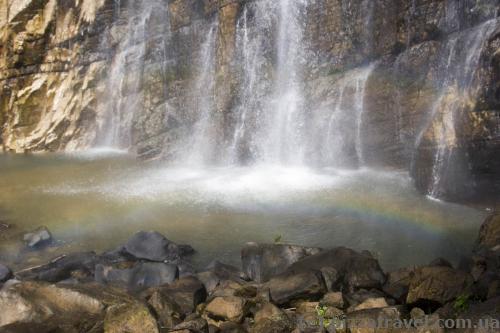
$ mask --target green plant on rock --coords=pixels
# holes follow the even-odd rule
[[[316,307],[316,313],[318,317],[318,322],[317,324],[323,327],[329,327],[331,324],[331,318],[327,318],[327,314],[328,308],[327,306],[323,306],[319,305],[317,306]]]
[[[453,306],[454,310],[458,313],[462,313],[468,310],[469,306],[470,299],[470,295],[461,295],[456,298],[454,303]]]

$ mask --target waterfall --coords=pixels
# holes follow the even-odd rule
[[[141,111],[140,95],[143,88],[141,79],[146,57],[146,50],[148,38],[153,37],[148,35],[148,23],[152,16],[162,12],[167,17],[163,1],[159,0],[128,2],[124,9],[120,1],[116,1],[115,16],[123,16],[126,23],[123,37],[114,51],[105,84],[104,100],[100,104],[100,113],[102,117],[97,145],[112,147],[127,148],[131,145],[131,136],[132,120],[136,111]],[[102,40],[103,48],[107,48],[110,41],[106,38]]]
[[[438,68],[438,95],[430,110],[424,125],[419,132],[416,138],[415,149],[419,148],[424,140],[425,136],[431,134],[437,147],[433,160],[431,182],[428,193],[432,197],[440,197],[441,185],[453,148],[458,144],[455,129],[455,121],[460,111],[468,108],[474,99],[476,92],[474,88],[474,80],[484,46],[495,26],[495,20],[489,20],[475,27],[453,35],[447,42],[441,52],[441,62]]]
[[[192,132],[187,141],[179,159],[180,163],[197,166],[211,164],[215,153],[216,143],[215,141],[217,125],[214,118],[215,106],[214,96],[215,78],[215,47],[217,26],[216,22],[211,24],[206,39],[201,46],[200,54],[196,66],[198,68],[192,88],[192,108],[195,114],[198,118],[195,122]]]
[[[363,118],[365,107],[365,91],[367,82],[376,64],[372,64],[363,68],[350,71],[340,78],[332,88],[333,96],[332,101],[333,107],[321,109],[316,111],[315,120],[312,130],[317,132],[312,135],[311,151],[318,150],[321,154],[315,158],[316,163],[322,165],[345,166],[364,166],[363,143],[362,131],[363,129]]]

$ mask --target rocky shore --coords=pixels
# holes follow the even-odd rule
[[[191,246],[176,244],[157,232],[139,232],[118,248],[98,255],[94,252],[72,253],[53,259],[47,264],[15,272],[0,263],[0,332],[129,332],[133,333],[166,332],[188,333],[229,332],[278,333],[297,332],[498,332],[500,328],[500,214],[492,214],[484,222],[473,252],[456,267],[440,257],[425,266],[403,268],[392,272],[384,272],[375,258],[367,251],[358,252],[344,247],[324,249],[283,244],[266,244],[248,243],[241,249],[241,268],[215,261],[206,268],[196,269],[188,259],[195,251]],[[34,248],[46,246],[51,240],[50,232],[43,227],[25,236],[26,245]]]

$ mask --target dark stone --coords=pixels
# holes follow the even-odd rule
[[[402,268],[387,274],[387,279],[386,283],[383,287],[383,291],[388,295],[395,299],[401,303],[405,303],[408,292],[410,283],[413,276],[415,268],[411,267],[412,268]]]
[[[421,304],[427,307],[432,307],[442,305],[453,300],[459,296],[466,295],[470,293],[473,281],[472,277],[467,273],[447,267],[438,266],[432,267],[423,267],[416,270],[414,276],[412,277],[406,302],[412,304]]]
[[[435,259],[429,263],[429,266],[439,266],[453,268],[453,265],[447,260],[443,258],[437,258]]]
[[[50,232],[46,227],[42,226],[32,232],[28,233],[23,236],[23,239],[28,247],[35,249],[38,249],[48,245],[52,242],[52,236]]]
[[[206,320],[202,318],[193,318],[193,319],[185,321],[175,326],[173,330],[176,331],[182,331],[200,333],[204,333],[208,331],[208,325]]]
[[[367,332],[379,332],[373,328],[373,323],[383,323],[392,321],[397,320],[401,320],[407,316],[407,309],[403,306],[392,306],[390,307],[380,308],[366,309],[352,312],[347,314],[347,319],[351,326],[362,328],[367,328]],[[361,333],[366,331],[360,330]],[[389,328],[388,332],[392,331]]]
[[[326,267],[334,268],[342,278],[342,282],[348,289],[353,290],[357,288],[380,288],[384,283],[386,278],[377,260],[370,256],[365,255],[344,247],[339,247],[334,249],[321,252],[318,254],[307,257],[291,265],[288,270],[290,272],[304,272],[314,270],[320,270]]]
[[[6,266],[2,264],[0,264],[0,283],[6,282],[8,280],[12,277],[12,271]]]
[[[163,294],[169,295],[172,299],[179,307],[182,314],[188,314],[194,312],[198,304],[202,303],[206,300],[207,294],[205,287],[196,277],[190,276],[188,277],[184,277],[177,280],[167,286],[160,288],[160,292]]]
[[[253,280],[260,283],[268,281],[272,277],[276,276],[286,271],[289,266],[294,263],[305,257],[319,253],[322,249],[282,244],[267,244],[247,243],[241,252],[242,265],[243,271],[249,279]]]
[[[131,282],[132,285],[141,288],[146,288],[164,285],[165,284],[172,283],[178,276],[178,271],[177,266],[171,264],[157,263],[141,263],[136,265],[133,269],[133,276]]]
[[[23,280],[37,280],[51,282],[57,282],[71,278],[73,273],[78,272],[80,277],[85,277],[91,280],[94,273],[95,265],[98,258],[94,252],[83,252],[81,253],[74,253],[58,257],[54,259],[49,263],[38,267],[18,272],[16,272],[16,278]]]
[[[162,235],[160,233],[151,231],[149,232],[141,231],[132,236],[123,247],[124,251],[129,254],[138,259],[142,259],[160,262],[170,260],[178,259],[180,255],[179,249],[177,245],[167,239]]]
[[[386,295],[382,292],[378,290],[373,289],[371,290],[359,290],[355,292],[346,294],[344,296],[348,303],[349,307],[354,307],[364,302],[369,299],[382,298],[386,298]]]
[[[243,274],[239,268],[226,264],[220,262],[216,260],[215,260],[208,265],[206,271],[211,271],[218,277],[222,280],[241,280]]]
[[[159,291],[155,291],[148,300],[148,304],[154,311],[161,327],[168,329],[172,329],[176,325],[177,325],[181,322],[181,318],[180,311],[179,307],[172,298],[164,294]]]
[[[107,283],[120,285],[132,289],[140,289],[159,286],[173,282],[178,276],[178,271],[177,266],[171,264],[159,263],[141,263],[136,263],[135,267],[122,269],[103,265],[100,264],[96,266],[95,275],[95,280],[99,283],[107,284]]]
[[[272,301],[277,304],[285,304],[297,299],[305,299],[312,300],[321,298],[327,291],[327,290],[320,272],[318,271],[309,271],[295,274],[287,273],[273,278],[262,286],[265,289],[269,289]]]

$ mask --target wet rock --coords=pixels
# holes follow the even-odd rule
[[[479,236],[476,242],[476,250],[483,249],[492,250],[498,247],[498,251],[500,252],[500,213],[493,213],[487,217],[485,221],[482,225],[480,229]]]
[[[44,246],[49,245],[52,241],[52,236],[50,232],[46,227],[42,226],[32,232],[28,233],[23,236],[23,239],[27,246],[33,249],[38,249]]]
[[[0,264],[0,283],[6,282],[8,280],[12,277],[12,271],[6,266],[2,264]]]
[[[414,276],[412,277],[407,298],[407,303],[411,304],[421,302],[442,305],[453,300],[459,296],[469,294],[473,281],[472,277],[467,273],[447,267],[437,266],[433,267],[425,267],[417,269]]]
[[[243,281],[241,278],[243,274],[239,269],[233,266],[222,263],[218,261],[214,261],[208,265],[206,269],[202,272],[197,273],[196,276],[204,285],[208,293],[211,294],[220,283],[227,280],[234,281]]]
[[[291,331],[293,327],[293,324],[284,311],[283,311],[271,303],[263,303],[255,314],[254,318],[255,324],[251,331],[253,333],[269,333],[273,332],[278,333],[287,333]]]
[[[219,284],[220,283],[220,279],[214,272],[210,271],[205,271],[207,272],[201,272],[196,274],[196,277],[202,282],[205,287],[207,291],[207,293],[212,294],[212,293]]]
[[[104,331],[107,333],[119,333],[128,332],[155,333],[159,332],[156,321],[146,306],[140,303],[125,303],[121,304],[113,305],[107,308],[104,320]]]
[[[440,266],[453,268],[453,265],[447,260],[443,258],[436,258],[438,259],[434,259],[431,263],[430,261],[429,266]]]
[[[161,328],[171,329],[175,326],[181,322],[181,311],[179,307],[175,302],[175,301],[168,296],[158,291],[155,291],[148,300],[148,303],[155,313],[159,324]]]
[[[247,243],[241,252],[241,255],[243,271],[249,279],[253,280],[260,283],[268,281],[271,277],[276,276],[286,271],[289,266],[294,263],[305,257],[319,253],[322,249],[318,248],[281,244],[267,244]]]
[[[410,312],[410,317],[415,320],[423,319],[425,316],[426,315],[424,311],[421,309],[417,307],[414,307]]]
[[[359,288],[377,288],[382,286],[386,279],[384,274],[377,260],[372,257],[365,254],[361,254],[353,250],[343,247],[339,247],[334,249],[321,252],[318,254],[307,257],[291,265],[288,271],[293,272],[301,272],[315,270],[320,270],[326,267],[330,267],[335,269],[341,277],[343,284],[348,288],[352,290]]]
[[[74,276],[84,280],[92,280],[93,278],[97,257],[94,252],[81,252],[79,253],[74,253],[57,257],[52,260],[47,264],[21,271],[16,272],[16,278],[23,280],[36,280],[50,282],[57,282],[72,278]]]
[[[127,303],[134,302],[129,296],[108,289],[105,293],[100,287],[94,285],[73,287],[53,285],[42,282],[21,282],[9,286],[0,290],[0,330],[6,330],[10,327],[15,327],[20,324],[27,325],[27,328],[33,329],[37,323],[47,323],[54,330],[61,325],[71,327],[80,327],[85,323],[94,323],[99,322],[107,307],[112,304]]]
[[[150,232],[142,231],[137,233],[128,240],[124,246],[123,249],[126,253],[138,259],[142,259],[159,262],[178,259],[180,255],[180,252],[178,246],[164,237],[164,236],[157,232],[151,231]]]
[[[321,272],[326,286],[329,292],[330,291],[334,291],[338,290],[341,278],[338,271],[332,267],[324,267],[320,270]]]
[[[410,283],[415,271],[414,266],[409,268],[404,268],[391,272],[387,274],[387,279],[386,283],[383,287],[383,291],[395,299],[400,302],[405,302],[408,292]]]
[[[195,277],[190,276],[181,278],[166,286],[159,289],[162,294],[167,295],[178,305],[182,314],[188,314],[193,312],[199,304],[205,302],[207,295],[206,290],[203,284]]]
[[[392,306],[383,308],[369,309],[352,312],[346,315],[350,328],[349,332],[356,333],[364,333],[387,332],[398,332],[398,330],[389,328],[384,329],[383,327],[378,329],[373,326],[379,323],[390,323],[396,320],[400,320],[407,315],[405,307],[400,306]]]
[[[205,309],[205,314],[210,318],[214,320],[222,320],[240,323],[247,312],[247,304],[246,300],[240,297],[229,296],[227,297],[216,297],[209,303]]]
[[[344,302],[344,298],[342,292],[330,292],[326,294],[325,294],[322,299],[321,298],[320,304],[324,306],[334,307],[336,308],[343,309],[345,304]]]
[[[208,332],[208,324],[206,320],[202,318],[193,318],[193,319],[185,321],[179,324],[174,327],[174,332],[181,331],[179,332],[185,331],[190,333],[192,332],[199,333],[203,333]]]
[[[367,290],[362,289],[355,292],[345,294],[344,296],[348,303],[350,308],[353,309],[358,305],[370,299],[384,298],[386,295],[385,296],[383,292],[375,289],[369,290]],[[386,299],[386,301],[390,301],[388,300]]]
[[[146,262],[140,262],[131,268],[121,269],[98,264],[95,271],[95,280],[100,283],[105,283],[115,284],[132,289],[140,289],[160,286],[165,284],[172,283],[178,276],[178,270],[176,265],[162,263]]]
[[[355,307],[354,310],[355,311],[363,310],[368,309],[381,308],[388,307],[389,305],[385,298],[381,297],[379,298],[370,298],[364,301],[360,304]]]
[[[285,304],[296,299],[320,299],[327,291],[326,287],[323,280],[320,272],[316,271],[310,271],[296,274],[286,274],[273,278],[262,286],[265,289],[269,289],[272,301],[277,304]]]

